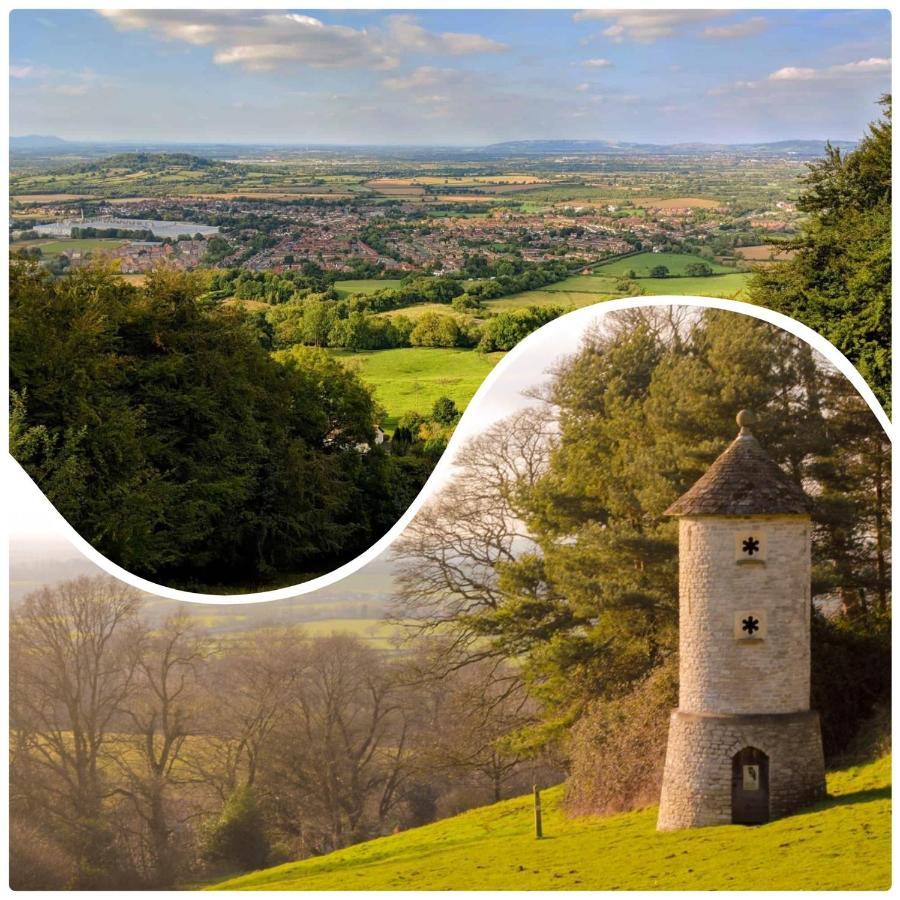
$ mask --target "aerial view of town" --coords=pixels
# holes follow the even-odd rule
[[[797,228],[798,175],[825,149],[814,141],[752,146],[622,146],[592,142],[518,142],[461,150],[329,148],[207,147],[112,152],[111,148],[13,142],[10,252],[36,259],[55,275],[103,262],[137,285],[158,266],[201,273],[209,301],[261,314],[270,329],[273,349],[286,350],[299,343],[326,347],[363,370],[386,409],[388,426],[410,411],[426,412],[444,394],[462,410],[484,372],[530,328],[566,311],[615,297],[676,293],[741,299],[750,271],[791,255],[780,246]]]

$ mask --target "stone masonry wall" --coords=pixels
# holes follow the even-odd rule
[[[683,517],[680,522],[679,548],[680,564],[680,709],[685,712],[743,714],[784,713],[809,709],[810,675],[810,521],[803,515],[775,516]],[[765,638],[757,641],[738,640],[735,635],[735,615],[746,609],[764,610]],[[739,548],[741,534],[751,532],[763,536],[762,558],[736,560],[736,541]]]
[[[825,796],[824,762],[818,714],[810,711],[792,714],[715,716],[688,713],[678,710],[671,717],[658,825],[660,831],[732,823],[732,758],[745,747],[755,747],[769,756],[770,819],[786,815]]]

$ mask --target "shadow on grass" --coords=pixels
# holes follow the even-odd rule
[[[809,807],[804,811],[809,812],[820,811],[847,805],[851,805],[871,802],[879,800],[890,799],[892,795],[891,785],[878,788],[872,788],[826,798],[815,805]]]

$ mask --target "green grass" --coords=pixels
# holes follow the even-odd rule
[[[535,290],[512,295],[487,302],[485,306],[494,311],[516,309],[531,305],[542,306],[559,306],[567,311],[622,296],[615,288],[619,277],[602,275],[606,267],[597,270],[596,275],[577,275]],[[636,282],[648,296],[661,295],[689,295],[731,298],[741,294],[747,283],[749,275],[731,270],[724,270],[728,273],[701,277],[638,278]]]
[[[637,282],[643,289],[646,295],[694,295],[729,299],[741,294],[745,288],[749,277],[747,273],[733,273],[705,277],[651,278],[641,278]]]
[[[513,310],[529,306],[558,306],[569,311],[619,296],[613,291],[595,291],[586,286],[584,290],[557,290],[555,284],[550,286],[504,297],[486,302],[485,305],[488,309],[496,312]],[[568,284],[576,279],[567,279],[559,284]]]
[[[530,795],[478,809],[424,827],[367,842],[342,851],[245,875],[217,884],[212,889],[269,890],[614,890],[886,890],[891,882],[890,757],[828,775],[829,799],[799,814],[755,828],[726,826],[669,833],[655,832],[655,808],[604,818],[567,818],[560,807],[563,790],[559,787],[544,792],[544,840],[533,838]]]
[[[699,256],[686,254],[645,252],[597,266],[594,271],[600,275],[624,276],[629,270],[634,270],[638,278],[649,277],[650,271],[653,267],[662,265],[667,267],[671,276],[684,276],[688,266],[695,263],[706,263],[714,273],[722,274],[733,273],[735,269],[726,267],[714,261],[706,260]]]
[[[347,351],[331,351],[348,366],[358,368],[361,379],[374,388],[375,397],[387,411],[386,428],[393,429],[402,415],[410,411],[429,413],[435,401],[442,396],[450,397],[462,411],[502,354],[482,354],[473,350],[430,348],[399,348],[388,350],[354,353]]]
[[[456,313],[449,304],[431,303],[421,303],[394,310],[390,310],[380,314],[388,317],[405,316],[415,321],[426,313],[433,312],[442,315],[448,315],[458,319],[463,318],[460,314]],[[477,315],[477,310],[473,314]]]
[[[370,294],[380,290],[398,287],[401,283],[400,279],[359,279],[355,280],[342,280],[334,282],[334,287],[337,294],[342,299],[353,294]]]

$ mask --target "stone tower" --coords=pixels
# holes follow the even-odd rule
[[[734,823],[757,824],[782,816],[825,795],[824,764],[818,714],[810,709],[811,522],[807,495],[770,458],[750,431],[754,416],[746,409],[737,415],[740,433],[698,482],[666,511],[679,518],[680,670],[679,707],[671,717],[658,823],[660,831]]]

